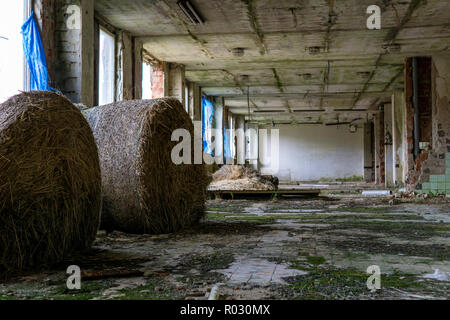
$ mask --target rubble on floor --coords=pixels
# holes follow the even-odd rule
[[[47,270],[22,275],[0,282],[0,299],[133,299],[168,299],[207,300],[213,287],[220,283],[219,299],[233,300],[250,299],[449,299],[450,283],[436,278],[423,278],[438,269],[444,274],[450,273],[450,204],[446,198],[411,198],[399,199],[392,207],[387,198],[367,198],[356,195],[328,195],[328,197],[279,199],[275,201],[259,200],[207,201],[207,216],[200,225],[173,234],[161,235],[132,235],[119,232],[98,234],[93,251],[88,254],[77,256]],[[84,274],[93,277],[82,280],[81,290],[68,290],[66,286],[68,265],[80,265]],[[381,271],[381,289],[373,292],[367,288],[367,267],[378,265]]]

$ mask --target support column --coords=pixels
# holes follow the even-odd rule
[[[32,9],[34,12],[39,29],[46,57],[47,64],[49,75],[51,80],[50,85],[55,88],[55,81],[54,77],[55,73],[55,64],[57,60],[57,52],[55,34],[56,27],[55,14],[55,10],[56,0],[33,0],[32,3]]]
[[[385,161],[385,185],[387,188],[391,188],[395,186],[394,179],[394,174],[395,168],[394,161],[393,138],[393,124],[392,117],[393,115],[392,104],[384,104],[384,139]]]
[[[141,99],[142,97],[142,62],[143,64],[142,51],[143,45],[141,41],[135,38],[133,40],[133,46],[134,50],[133,59],[134,59],[133,64],[133,83],[134,89],[133,91],[134,99]]]
[[[193,121],[202,121],[202,117],[201,98],[201,89],[196,83],[192,84],[193,100],[193,105],[192,103],[193,109]]]
[[[58,71],[54,73],[55,87],[62,91],[73,103],[81,103],[90,107],[94,105],[94,14],[94,5],[93,1],[85,0],[58,0],[55,7],[56,17],[55,37],[56,41],[57,59],[50,68]]]
[[[364,180],[367,182],[372,182],[373,168],[373,149],[372,142],[373,138],[372,136],[373,126],[371,122],[364,124]]]
[[[380,129],[379,122],[379,116],[378,114],[374,116],[374,149],[375,155],[374,153],[375,163],[375,169],[374,167],[375,173],[375,184],[380,184],[380,180],[381,182],[379,171],[380,163],[379,158],[380,160],[379,152],[380,154],[379,147],[379,133]]]
[[[185,104],[185,68],[183,65],[171,63],[168,70],[168,96],[177,98],[184,106]]]
[[[215,132],[215,156],[217,164],[224,164],[224,139],[223,135],[224,129],[224,118],[223,120],[224,112],[224,106],[223,108],[224,101],[223,97],[219,97],[215,99],[215,128],[214,126]]]
[[[258,134],[259,136],[258,129],[258,124],[254,123],[247,123],[246,126],[246,153],[249,163],[252,167],[253,169],[258,170],[259,151],[258,148]]]
[[[116,101],[129,100],[133,99],[133,44],[132,40],[131,35],[126,32],[120,31],[117,36],[116,53],[117,68],[116,73]]]
[[[402,91],[394,91],[392,98],[393,136],[394,165],[394,182],[396,187],[403,187],[404,185],[406,174],[406,167],[404,164],[405,160],[406,148],[406,123],[405,114],[404,95]]]
[[[240,165],[244,165],[245,163],[245,116],[241,115],[236,115],[235,118],[235,124],[236,122],[234,133],[236,144],[235,149],[236,147],[236,163]]]

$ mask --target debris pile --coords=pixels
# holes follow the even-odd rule
[[[224,190],[234,190],[238,191],[251,190],[255,190],[270,191],[277,190],[279,182],[278,178],[270,175],[262,175],[257,171],[241,165],[223,165],[218,171],[213,174],[213,180],[209,186],[209,191]]]

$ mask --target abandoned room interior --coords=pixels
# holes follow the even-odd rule
[[[450,291],[450,8],[449,0],[17,0],[0,2],[0,300],[448,300]]]

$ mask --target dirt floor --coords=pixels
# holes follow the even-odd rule
[[[442,272],[450,272],[450,202],[446,198],[416,199],[365,198],[352,194],[328,194],[317,198],[296,198],[237,200],[212,200],[207,203],[207,217],[199,226],[176,234],[154,236],[144,235],[131,235],[115,232],[108,234],[99,232],[93,251],[72,258],[55,266],[49,266],[43,271],[19,275],[0,282],[0,299],[207,299],[212,287],[219,283],[219,299],[446,299],[450,299],[450,282],[423,278],[438,269]],[[83,273],[81,290],[68,290],[66,286],[68,265],[79,265]],[[370,275],[365,272],[371,265],[379,265],[381,272],[381,289],[372,293],[365,284]]]

